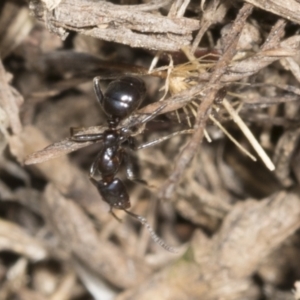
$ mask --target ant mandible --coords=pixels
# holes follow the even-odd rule
[[[101,90],[100,83],[101,77],[96,77],[93,82],[95,93],[103,111],[107,117],[108,129],[101,133],[91,134],[74,134],[74,131],[71,127],[71,139],[76,142],[98,141],[102,140],[102,147],[90,168],[89,174],[90,180],[96,187],[103,200],[109,204],[112,215],[118,219],[112,210],[115,208],[123,210],[131,216],[139,220],[149,231],[153,240],[159,244],[168,251],[175,252],[173,248],[167,245],[157,236],[144,217],[135,214],[126,210],[130,207],[130,199],[126,188],[122,180],[116,177],[123,160],[125,160],[127,176],[130,180],[135,180],[129,153],[123,144],[126,142],[126,146],[134,150],[147,147],[167,139],[163,138],[139,147],[135,147],[135,140],[133,136],[133,131],[129,128],[124,127],[118,128],[120,121],[131,115],[140,105],[146,95],[146,89],[144,81],[138,77],[130,76],[124,76],[110,83],[104,94]],[[145,123],[154,118],[162,108],[145,117],[140,124]],[[101,180],[97,180],[95,176],[98,171],[101,176]]]

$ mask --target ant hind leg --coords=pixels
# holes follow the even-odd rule
[[[98,162],[102,154],[102,150],[101,152],[100,150],[96,157],[92,163],[90,167],[89,174],[90,179],[94,179],[95,181],[94,177],[96,172],[97,172]]]
[[[142,184],[147,187],[151,188],[154,186],[149,185],[146,180],[139,178],[136,161],[138,159],[133,159],[135,155],[135,154],[132,150],[128,149],[124,149],[124,154],[123,152],[126,169],[126,174],[128,179],[135,182]]]

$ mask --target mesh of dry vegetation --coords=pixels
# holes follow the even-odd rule
[[[0,4],[0,233],[0,299],[57,300],[101,299],[240,300],[286,300],[299,299],[300,261],[300,159],[299,148],[300,126],[300,2],[295,0],[250,0],[246,1],[198,0],[123,0],[110,1],[71,0],[3,0]],[[119,124],[118,130],[129,129],[139,145],[158,139],[159,143],[132,153],[135,176],[146,181],[147,185],[126,178],[126,166],[124,162],[116,176],[123,181],[130,196],[130,212],[146,218],[160,240],[153,238],[154,232],[123,210],[114,209],[115,219],[109,207],[89,180],[89,169],[101,149],[101,141],[80,143],[70,136],[70,127],[76,127],[83,134],[103,133],[107,128],[107,119],[96,100],[93,89],[93,77],[100,76],[101,89],[105,92],[108,83],[124,75],[138,76],[146,82],[147,94],[141,106]],[[102,180],[98,173],[96,181]]]

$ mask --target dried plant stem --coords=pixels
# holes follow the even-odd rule
[[[211,144],[212,140],[208,133],[206,129],[204,129],[204,136],[209,144],[210,142]]]
[[[255,157],[239,143],[226,129],[222,126],[220,122],[215,119],[211,114],[209,117],[212,121],[213,121],[215,125],[219,127],[224,133],[239,149],[253,160],[253,161],[257,161],[256,157]]]
[[[148,70],[148,74],[151,74],[156,66],[160,58],[160,55],[163,53],[160,51],[159,50],[153,58],[151,62],[150,66]]]
[[[190,62],[194,65],[196,69],[200,69],[201,68],[200,64],[198,60],[191,51],[188,47],[182,47],[181,49],[182,51],[186,56]]]
[[[162,97],[159,101],[163,101],[167,95],[169,91],[170,79],[170,77],[174,67],[173,59],[172,59],[171,55],[168,55],[169,59],[169,66],[167,70],[167,75],[165,81],[165,86],[163,87],[164,91],[164,95]]]
[[[248,127],[237,113],[230,104],[227,99],[224,98],[222,103],[225,108],[231,116],[232,117],[234,122],[237,124],[257,153],[261,158],[264,163],[268,169],[272,171],[276,169],[273,163],[267,154],[261,146]]]

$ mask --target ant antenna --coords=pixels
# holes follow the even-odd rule
[[[145,218],[139,215],[133,213],[124,209],[125,212],[132,217],[136,219],[143,225],[144,225],[149,232],[151,237],[153,240],[155,242],[161,246],[163,248],[168,251],[172,253],[177,253],[178,251],[178,250],[167,244],[158,236],[150,225]]]

